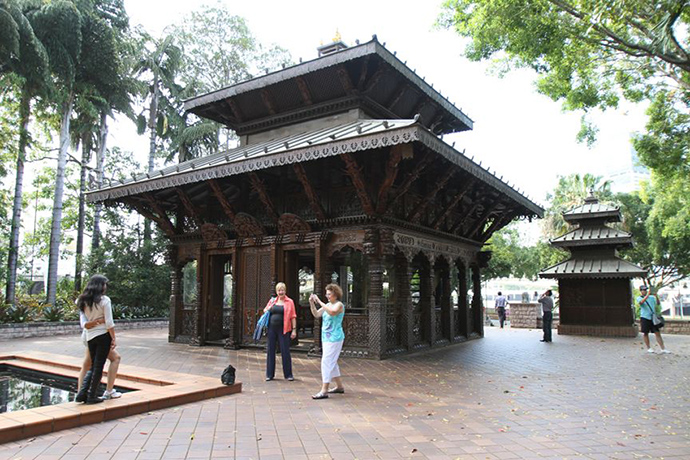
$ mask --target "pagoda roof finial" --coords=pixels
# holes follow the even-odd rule
[[[340,33],[338,29],[339,28],[336,28],[336,32],[334,37],[332,41],[334,43],[342,41],[342,38]]]

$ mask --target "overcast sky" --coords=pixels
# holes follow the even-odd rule
[[[641,108],[635,107],[598,116],[600,132],[598,145],[591,149],[576,143],[580,114],[562,112],[560,104],[536,93],[531,72],[526,70],[511,73],[502,79],[489,75],[487,63],[471,63],[461,57],[463,46],[460,38],[451,31],[435,29],[434,24],[440,11],[440,2],[434,0],[360,1],[336,2],[314,1],[223,0],[231,12],[244,18],[255,37],[264,44],[276,43],[291,52],[294,61],[316,59],[316,47],[333,39],[337,29],[345,43],[367,42],[373,34],[411,68],[423,77],[474,121],[474,130],[449,136],[445,140],[475,159],[527,193],[537,203],[543,204],[547,193],[553,189],[559,175],[590,172],[601,176],[623,163],[630,154],[630,133],[644,128]],[[202,2],[171,0],[124,0],[132,25],[139,24],[157,37],[167,25],[180,21],[184,14],[200,6]],[[134,126],[125,121],[112,130],[109,145],[118,145],[145,157],[148,147],[147,138],[133,136]]]

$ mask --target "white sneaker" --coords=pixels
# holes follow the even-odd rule
[[[671,351],[667,350],[669,349],[667,349],[661,350],[661,353],[664,354],[671,354]]]
[[[647,351],[649,353],[654,353],[654,350],[652,348],[648,348]]]
[[[106,390],[103,395],[104,400],[112,399],[116,399],[121,397],[123,393],[118,392],[118,391],[114,389],[110,392]]]

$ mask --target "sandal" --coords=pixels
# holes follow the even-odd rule
[[[322,393],[320,392],[312,396],[312,399],[317,400],[321,399],[325,399],[329,398],[328,394]]]
[[[333,389],[329,389],[328,392],[330,394],[344,394],[345,392],[344,388],[331,388]]]

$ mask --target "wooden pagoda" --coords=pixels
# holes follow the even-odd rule
[[[632,246],[633,240],[629,233],[607,226],[607,223],[622,221],[619,207],[601,204],[594,196],[586,198],[584,204],[563,213],[564,220],[574,226],[573,230],[551,241],[551,245],[571,251],[571,257],[565,261],[543,270],[539,277],[557,279],[559,288],[559,334],[633,337],[637,335],[633,305],[631,279],[645,276],[647,271],[618,257],[618,249]]]
[[[319,353],[319,323],[310,318],[307,299],[311,291],[321,294],[326,283],[337,281],[345,289],[345,354],[377,359],[483,336],[480,273],[491,255],[481,248],[491,235],[514,219],[542,217],[543,209],[441,139],[440,135],[472,129],[472,121],[374,39],[355,47],[323,47],[318,58],[186,101],[185,110],[233,129],[240,138],[240,147],[141,175],[90,193],[89,201],[125,205],[155,222],[170,240],[169,261],[173,272],[169,340],[194,344],[222,343],[227,347],[250,345],[256,320],[278,281],[287,282],[288,293],[298,304],[298,326],[301,345],[308,339],[312,351]]]

